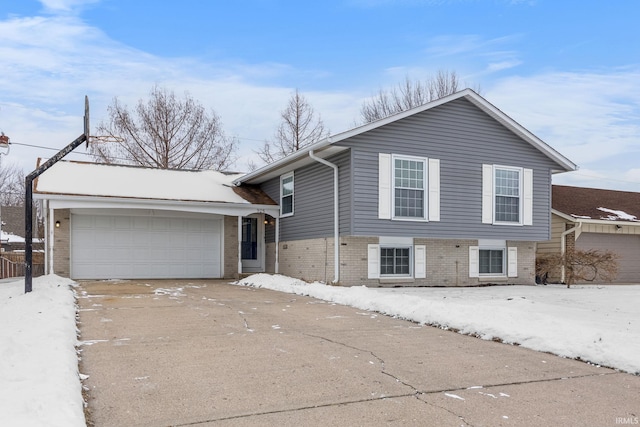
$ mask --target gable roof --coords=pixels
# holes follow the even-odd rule
[[[636,192],[620,191],[568,186],[552,185],[552,208],[554,212],[574,221],[588,221],[592,220],[603,221],[616,221],[640,223],[640,193]]]
[[[34,194],[49,195],[104,197],[199,202],[211,202],[237,204],[260,204],[277,205],[261,190],[253,188],[249,189],[237,188],[232,184],[233,180],[239,178],[242,174],[228,174],[211,170],[192,171],[149,168],[134,166],[112,165],[70,161],[61,161],[55,164],[37,179],[34,186]]]
[[[258,184],[292,170],[313,162],[309,157],[309,152],[313,151],[316,156],[325,158],[349,148],[333,145],[336,143],[408,117],[428,110],[458,99],[464,98],[472,103],[477,107],[544,154],[558,165],[556,172],[573,171],[577,168],[575,164],[519,124],[474,91],[469,88],[422,105],[355,128],[328,137],[303,148],[296,152],[234,180],[235,185],[243,183]]]

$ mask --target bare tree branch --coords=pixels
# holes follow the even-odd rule
[[[226,170],[235,162],[234,154],[238,144],[237,139],[225,137],[219,116],[213,111],[208,112],[187,93],[181,98],[177,98],[174,92],[156,86],[151,89],[148,101],[139,100],[133,114],[116,98],[108,108],[109,120],[100,124],[96,131],[116,142],[90,144],[90,151],[96,160],[108,163],[125,162],[150,167],[180,169],[209,169]]]
[[[281,122],[276,131],[275,136],[273,141],[265,141],[262,147],[257,153],[264,162],[271,163],[321,139],[327,135],[323,122],[303,95],[297,90],[291,97],[285,110],[281,112]]]
[[[536,262],[536,275],[544,277],[550,274],[557,275],[563,267],[565,271],[565,282],[568,287],[577,282],[589,281],[590,282],[597,280],[607,282],[614,280],[618,272],[618,255],[611,251],[585,250],[570,249],[563,255],[559,254],[550,254],[537,257]]]
[[[363,103],[360,112],[362,123],[369,123],[409,109],[413,108],[454,93],[459,90],[460,84],[456,71],[449,72],[440,70],[436,75],[429,78],[423,82],[419,81],[413,80],[408,77],[396,86],[388,90],[380,90],[377,95]]]
[[[23,206],[25,198],[25,173],[16,164],[6,165],[2,164],[0,156],[0,204],[4,206]]]

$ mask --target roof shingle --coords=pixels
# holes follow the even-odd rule
[[[600,220],[628,221],[637,222],[640,218],[640,193],[636,192],[620,191],[568,186],[553,185],[552,190],[552,208],[564,214],[578,218]]]

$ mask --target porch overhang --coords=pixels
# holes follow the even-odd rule
[[[63,195],[57,194],[35,193],[34,199],[47,201],[49,209],[141,209],[165,211],[175,211],[234,216],[245,216],[255,213],[264,213],[274,217],[279,217],[279,205],[272,205],[243,203],[211,202],[180,200],[169,200],[89,196]]]

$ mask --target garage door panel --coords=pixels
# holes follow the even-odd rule
[[[129,216],[85,215],[73,214],[72,219],[71,242],[71,273],[73,278],[101,279],[118,278],[210,278],[221,277],[221,253],[222,219],[213,219]]]
[[[576,240],[576,248],[582,250],[592,249],[599,250],[608,250],[614,252],[619,256],[618,261],[618,275],[615,282],[624,283],[640,283],[640,250],[640,235],[618,234],[594,233],[581,233],[580,237]]]

